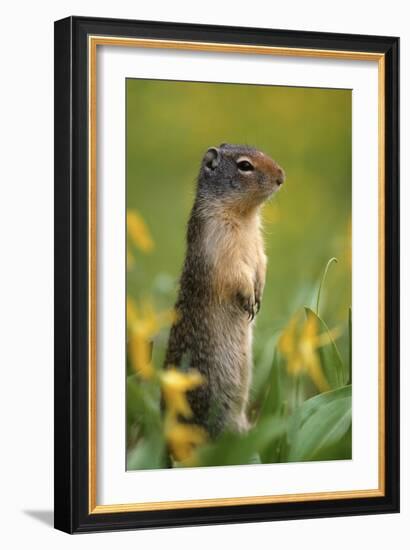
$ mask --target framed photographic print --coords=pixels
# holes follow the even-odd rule
[[[93,531],[398,512],[399,506],[399,132],[398,118],[399,38],[72,17],[55,23],[55,527],[69,533]]]

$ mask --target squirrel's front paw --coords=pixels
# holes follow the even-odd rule
[[[249,322],[253,320],[258,310],[258,306],[255,300],[255,296],[252,294],[253,295],[243,296],[245,295],[239,293],[238,296],[239,301],[240,305],[244,311],[245,311],[248,315]]]

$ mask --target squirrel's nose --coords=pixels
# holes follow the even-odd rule
[[[281,186],[284,183],[285,179],[285,175],[284,171],[280,166],[276,165],[275,170],[275,178],[277,185]]]

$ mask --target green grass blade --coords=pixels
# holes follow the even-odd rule
[[[313,311],[309,308],[305,308],[305,310],[307,317],[312,316],[315,318],[318,326],[318,334],[326,334],[329,340],[329,343],[318,348],[317,352],[320,358],[321,365],[326,378],[332,390],[345,385],[345,369],[341,355],[336,344],[332,338],[325,322]]]
[[[338,261],[336,257],[332,257],[328,261],[321,279],[319,286],[316,305],[316,312],[318,316],[319,314],[319,310],[321,294],[322,288],[324,284],[328,271],[332,263],[337,263]]]
[[[280,409],[281,397],[281,377],[279,360],[277,351],[275,349],[271,369],[267,382],[268,386],[260,411],[260,418],[270,415],[274,415],[278,413]]]

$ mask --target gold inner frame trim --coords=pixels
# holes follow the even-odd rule
[[[385,311],[385,192],[385,54],[370,52],[359,52],[261,46],[236,44],[112,37],[90,35],[88,39],[88,112],[89,141],[88,146],[88,179],[89,217],[88,237],[89,251],[89,307],[88,324],[89,344],[88,371],[89,389],[88,478],[89,514],[95,514],[195,508],[242,505],[378,497],[385,495],[385,343],[384,339]],[[379,214],[378,245],[379,259],[379,317],[378,330],[379,334],[378,409],[378,489],[376,489],[259,496],[173,501],[147,502],[126,504],[97,504],[97,387],[96,382],[97,372],[96,333],[97,311],[96,298],[97,276],[97,234],[96,227],[97,159],[96,155],[97,145],[96,111],[97,91],[97,46],[111,46],[217,52],[226,53],[240,53],[295,57],[327,58],[345,60],[378,61],[378,142],[379,170],[378,174]]]

